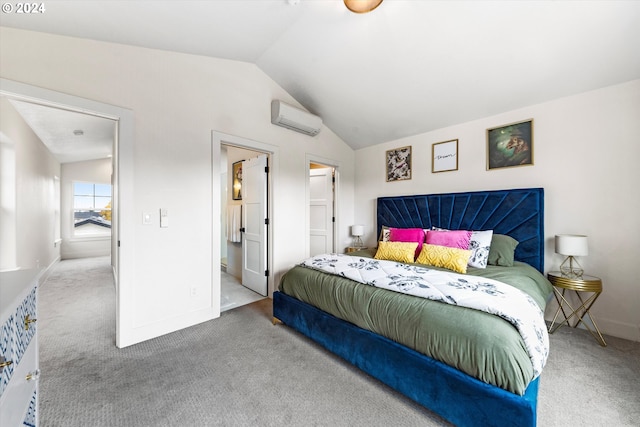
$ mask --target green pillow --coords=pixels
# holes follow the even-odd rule
[[[493,265],[511,267],[514,263],[514,256],[515,250],[519,242],[511,237],[506,235],[497,234],[493,233],[488,259],[488,264]]]

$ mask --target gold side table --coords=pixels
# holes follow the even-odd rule
[[[565,276],[559,271],[548,272],[547,277],[554,287],[554,295],[558,304],[558,308],[549,329],[549,333],[553,333],[561,326],[565,324],[575,329],[581,322],[602,347],[607,345],[590,311],[590,310],[602,291],[602,283],[601,279],[597,277],[584,275],[578,278],[573,278]],[[581,303],[575,310],[564,294],[568,291],[573,291]],[[595,332],[584,320],[585,316],[588,316],[595,329]],[[561,311],[564,319],[557,324],[555,323]],[[569,320],[575,317],[577,320],[572,326]],[[585,293],[592,293],[588,297]]]

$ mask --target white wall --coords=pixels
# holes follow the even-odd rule
[[[61,255],[63,259],[102,256],[108,256],[111,252],[111,236],[73,237],[73,182],[90,182],[104,184],[111,184],[112,164],[111,158],[95,160],[62,164],[61,169],[62,176],[61,181],[61,205],[62,209],[61,222],[61,235],[63,242]]]
[[[133,155],[134,218],[119,218],[134,221],[132,235],[120,236],[123,243],[134,242],[134,248],[129,260],[133,266],[126,296],[130,304],[123,315],[130,316],[131,335],[120,344],[127,345],[219,316],[219,277],[215,276],[212,256],[214,243],[219,247],[220,225],[219,217],[213,218],[213,205],[219,203],[219,186],[212,189],[212,174],[219,176],[220,166],[212,163],[212,130],[251,139],[278,147],[282,155],[274,172],[273,217],[272,283],[276,283],[283,272],[305,255],[305,240],[291,238],[291,230],[304,230],[306,209],[305,200],[307,168],[305,158],[308,153],[341,163],[341,195],[339,215],[346,219],[338,230],[340,242],[349,242],[348,225],[352,223],[354,184],[354,152],[326,127],[313,138],[270,124],[270,103],[273,98],[297,104],[283,89],[252,64],[24,31],[3,27],[0,31],[0,77],[132,110],[135,120]],[[142,212],[156,212],[161,208],[169,209],[170,228],[142,225]],[[126,284],[121,276],[120,285],[123,292]]]
[[[589,256],[579,259],[586,272],[602,278],[604,290],[592,311],[600,328],[608,334],[640,342],[640,288],[638,284],[636,263],[640,255],[640,222],[638,216],[640,205],[640,169],[637,164],[640,157],[640,79],[630,82],[537,105],[356,151],[356,222],[366,225],[366,244],[375,244],[375,199],[379,196],[535,187],[544,187],[545,193],[546,272],[557,268],[564,258],[554,253],[553,235],[563,233],[587,234],[589,238]],[[486,129],[530,118],[534,118],[534,165],[486,171]],[[385,179],[385,150],[406,146],[413,146],[413,171],[411,180],[387,183]],[[459,138],[459,171],[431,173],[431,144]],[[546,315],[557,306],[553,302]]]
[[[14,214],[2,215],[2,244],[0,258],[0,269],[27,268],[36,268],[43,271],[53,265],[60,257],[60,245],[56,243],[55,211],[57,204],[55,197],[55,177],[60,177],[60,165],[11,104],[5,97],[0,97],[0,142],[2,146],[2,182],[0,187],[4,193],[13,189],[14,193],[7,201],[3,195],[3,211],[13,204]],[[6,164],[5,160],[14,162],[13,165]],[[12,168],[14,173],[7,174]]]

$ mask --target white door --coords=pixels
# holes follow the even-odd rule
[[[330,253],[334,252],[334,199],[333,168],[320,168],[316,169],[310,169],[309,183],[310,195],[310,222],[310,236],[309,240],[310,244],[310,256],[326,253]]]
[[[262,295],[267,296],[267,276],[266,272],[267,260],[266,242],[267,232],[267,155],[261,155],[243,162],[242,169],[242,205],[243,217],[242,250],[242,285]]]

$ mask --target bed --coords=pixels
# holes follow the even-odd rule
[[[459,426],[535,426],[539,372],[533,368],[523,341],[513,325],[498,317],[474,309],[447,304],[364,285],[352,280],[297,265],[284,275],[273,297],[273,318],[305,335],[372,376]],[[512,266],[491,265],[484,268],[469,268],[467,274],[508,282],[529,294],[543,312],[553,289],[543,276],[544,248],[544,194],[541,188],[389,197],[377,198],[377,235],[388,227],[402,229],[493,230],[494,236],[509,236],[518,242],[512,253]],[[367,263],[375,255],[375,249],[348,255]]]

